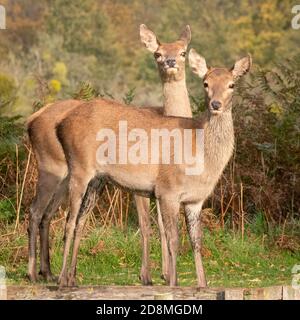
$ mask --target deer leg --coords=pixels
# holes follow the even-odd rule
[[[201,228],[201,212],[203,201],[195,204],[185,204],[185,214],[188,231],[194,254],[195,263],[196,267],[196,271],[198,284],[199,287],[206,287],[207,285],[205,277],[205,274],[202,261],[201,250],[202,231]]]
[[[36,245],[38,232],[40,223],[41,223],[44,212],[51,201],[52,198],[56,189],[60,182],[61,178],[50,173],[44,171],[40,171],[37,185],[36,194],[30,209],[28,232],[29,241],[28,239],[29,252],[28,273],[29,279],[33,282],[37,281],[36,262]]]
[[[142,254],[142,265],[140,273],[140,279],[143,285],[152,285],[150,270],[150,234],[151,230],[150,219],[150,199],[136,195],[133,196],[135,201],[138,214],[139,224],[141,232]]]
[[[72,286],[76,286],[76,278],[77,262],[77,258],[79,249],[80,241],[82,237],[83,231],[85,224],[86,220],[88,216],[87,214],[83,214],[77,221],[74,233],[74,239],[72,257],[70,270],[67,277],[67,286],[72,287]]]
[[[164,197],[164,198],[159,199],[159,201],[163,225],[165,231],[167,243],[169,258],[169,268],[170,286],[177,286],[177,276],[176,263],[178,247],[178,216],[179,212],[180,204],[176,199]]]
[[[90,179],[86,173],[83,169],[81,171],[77,166],[75,171],[71,177],[69,185],[70,211],[67,220],[65,228],[64,240],[64,244],[63,263],[61,272],[58,281],[59,286],[63,287],[68,285],[68,259],[74,234],[77,219],[82,205],[83,199],[87,189]]]
[[[162,218],[159,202],[160,201],[156,200],[157,211],[158,215],[158,223],[161,241],[162,257],[162,273],[161,278],[165,281],[168,286],[170,282],[169,267],[169,256],[167,242],[166,235]]]
[[[89,212],[93,209],[98,198],[99,194],[101,194],[106,183],[105,179],[101,178],[94,178],[89,184],[86,192],[83,199],[82,203],[77,220],[74,235],[74,239],[72,256],[70,272],[68,276],[68,286],[76,286],[76,273],[77,259],[79,248],[80,242],[85,224]]]
[[[52,274],[50,266],[49,243],[49,230],[51,219],[58,209],[65,197],[67,192],[67,179],[64,179],[59,186],[56,191],[43,216],[39,227],[40,235],[40,274],[48,281],[57,281],[56,277]]]

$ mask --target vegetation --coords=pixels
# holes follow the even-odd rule
[[[252,286],[287,283],[291,280],[291,267],[299,261],[300,227],[300,62],[299,31],[290,28],[292,0],[237,1],[171,0],[167,2],[157,1],[93,0],[68,2],[64,0],[19,1],[2,0],[7,12],[7,30],[1,30],[0,49],[1,64],[0,85],[0,265],[6,265],[10,280],[16,282],[25,282],[27,251],[27,227],[29,206],[34,194],[37,176],[34,158],[27,140],[23,125],[27,115],[49,102],[70,97],[87,101],[95,97],[114,98],[126,104],[157,105],[161,104],[161,90],[153,57],[141,45],[138,36],[139,23],[145,23],[154,30],[162,41],[171,41],[177,37],[185,24],[190,23],[192,30],[192,46],[205,56],[210,65],[230,65],[239,57],[250,51],[253,57],[254,67],[250,75],[238,84],[234,101],[236,144],[235,152],[213,195],[204,205],[205,247],[203,252],[210,285]],[[140,262],[139,233],[137,219],[131,195],[107,185],[103,196],[90,216],[79,259],[79,279],[82,283],[115,284],[137,284]],[[195,279],[192,255],[182,219],[179,267],[179,280],[183,285],[194,284]],[[61,263],[62,234],[65,211],[61,209],[51,226],[53,267],[57,274]],[[195,116],[205,109],[200,81],[187,68],[188,86]],[[155,214],[153,216],[152,256],[155,283],[160,283],[160,253]]]
[[[53,90],[46,100],[68,97],[82,81],[89,81],[96,87],[108,91],[120,100],[129,89],[136,88],[135,103],[155,105],[161,103],[161,90],[154,61],[150,53],[145,50],[140,42],[138,30],[139,23],[144,23],[154,30],[161,41],[173,41],[178,37],[185,24],[190,24],[192,31],[192,47],[206,57],[210,65],[226,65],[230,67],[237,58],[248,52],[252,54],[255,64],[270,67],[276,62],[299,55],[300,51],[298,44],[299,32],[291,28],[293,0],[247,0],[243,1],[235,0],[225,2],[220,0],[171,0],[163,2],[158,0],[145,1],[109,0],[75,0],[71,2],[64,0],[17,1],[13,0],[3,0],[2,4],[7,8],[7,30],[1,31],[0,47],[1,73],[13,80],[18,92],[18,97],[13,105],[0,112],[26,115],[32,112],[32,103],[44,93],[41,89],[41,82]],[[188,81],[192,95],[199,92],[197,79],[189,72]]]
[[[289,245],[284,249],[280,243],[282,237],[280,228],[274,229],[267,237],[262,217],[258,215],[257,219],[247,226],[244,238],[242,238],[240,233],[235,233],[228,229],[223,230],[211,222],[210,229],[206,228],[204,236],[204,246],[202,253],[207,274],[209,286],[248,287],[266,286],[284,284],[289,284],[292,278],[291,271],[292,267],[299,262],[300,257],[299,244],[291,241],[293,234],[285,235],[284,242]],[[94,226],[92,217],[89,222],[80,250],[78,262],[78,280],[80,284],[106,285],[110,284],[123,285],[139,285],[139,274],[141,263],[141,248],[139,242],[140,233],[136,228],[130,227],[122,231],[120,227],[105,228],[98,223]],[[13,236],[9,235],[3,237],[1,243],[0,265],[6,266],[9,283],[29,283],[26,277],[27,267],[27,242],[26,233],[18,233]],[[183,219],[181,219],[181,234],[178,263],[179,280],[181,285],[196,285],[196,280],[193,256]],[[58,274],[61,267],[63,239],[63,228],[64,216],[62,215],[54,221],[55,231],[53,234],[51,251],[53,271]],[[160,277],[161,271],[161,251],[157,225],[153,224],[154,231],[151,240],[151,264],[153,280],[156,285],[164,285]],[[288,242],[286,237],[290,237]]]

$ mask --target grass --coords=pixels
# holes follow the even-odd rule
[[[279,248],[274,241],[274,231],[271,237],[263,233],[257,234],[249,226],[246,230],[243,240],[240,234],[219,229],[214,231],[204,230],[204,247],[202,253],[209,286],[214,287],[258,287],[285,284],[290,284],[292,279],[291,269],[296,264],[300,264],[300,250],[293,251]],[[139,276],[139,271],[141,264],[140,232],[137,228],[129,228],[126,232],[116,228],[104,228],[97,227],[88,232],[82,240],[78,261],[77,279],[79,284],[108,285],[140,285]],[[1,241],[0,248],[0,264],[6,267],[8,283],[21,284],[29,284],[26,279],[27,257],[27,235],[23,235],[11,237],[9,241]],[[178,262],[178,273],[180,285],[185,286],[196,285],[196,278],[193,257],[189,242],[185,234],[181,234]],[[155,284],[162,286],[163,282],[160,278],[160,266],[161,256],[160,243],[157,231],[155,229],[151,241],[151,253],[152,275]],[[52,238],[51,259],[53,271],[58,274],[61,266],[63,241],[61,231],[57,230]]]

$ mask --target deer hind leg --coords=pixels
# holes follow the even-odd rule
[[[95,178],[90,181],[87,190],[83,198],[76,224],[74,235],[74,239],[72,256],[70,272],[68,276],[68,286],[76,286],[76,273],[77,259],[80,242],[85,224],[88,214],[94,207],[97,200],[99,196],[102,192],[106,182],[104,178]]]
[[[43,276],[47,281],[57,281],[56,277],[52,274],[50,265],[49,244],[49,229],[51,220],[61,204],[66,197],[68,182],[66,177],[60,184],[57,189],[48,206],[46,211],[45,211],[41,222],[39,227],[40,237],[40,270],[39,274]]]
[[[67,218],[64,235],[64,244],[63,263],[61,272],[58,281],[59,286],[63,287],[68,285],[68,260],[72,242],[77,221],[80,210],[84,196],[88,187],[89,182],[92,177],[83,169],[76,165],[76,170],[70,175],[69,188],[70,210]]]
[[[201,212],[203,201],[195,204],[185,204],[185,212],[186,222],[192,247],[193,249],[196,268],[197,279],[199,287],[206,287],[207,285],[202,261],[201,250],[202,235],[201,224]]]
[[[152,285],[150,270],[150,234],[151,230],[150,219],[150,199],[136,195],[134,195],[134,198],[136,205],[138,216],[140,229],[141,233],[142,253],[142,265],[140,273],[140,279],[143,285]]]
[[[28,265],[28,274],[30,281],[34,282],[37,281],[36,262],[37,250],[36,246],[37,238],[39,227],[43,217],[44,213],[52,199],[54,195],[54,190],[56,190],[62,179],[61,177],[55,175],[45,171],[40,170],[39,175],[35,197],[30,208],[29,220],[28,233],[29,258]]]
[[[166,236],[167,244],[169,259],[169,272],[168,272],[170,279],[170,286],[177,286],[177,273],[176,264],[178,248],[178,219],[180,204],[177,200],[172,197],[164,197],[159,199],[159,203],[160,207],[163,224]]]
[[[160,201],[156,200],[157,211],[158,215],[158,223],[161,241],[162,257],[162,273],[161,277],[166,283],[168,286],[170,283],[169,264],[169,255],[167,242],[166,235],[162,218],[159,202]]]

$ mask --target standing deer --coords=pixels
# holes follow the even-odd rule
[[[70,112],[76,109],[82,102],[75,100],[67,100],[45,106],[30,117],[27,122],[29,138],[37,161],[38,173],[38,179],[35,197],[31,206],[28,232],[29,236],[29,255],[28,274],[31,281],[37,281],[36,264],[36,243],[38,230],[40,234],[40,273],[46,280],[54,280],[51,272],[49,254],[49,229],[50,221],[65,197],[67,192],[67,180],[68,168],[63,151],[55,133],[55,128],[66,116]],[[186,26],[179,39],[172,43],[160,43],[153,32],[144,25],[140,25],[140,32],[141,40],[149,51],[153,53],[158,66],[163,88],[164,108],[152,108],[154,112],[187,117],[192,117],[185,80],[185,58],[187,47],[191,39],[190,27]],[[143,258],[140,277],[143,284],[151,284],[149,256],[150,218],[149,220],[150,203],[149,199],[135,195],[135,199],[137,208],[142,239]],[[160,214],[158,219],[162,242],[162,260],[163,276],[168,282],[168,256],[166,239]],[[80,123],[84,123],[81,118]],[[89,207],[93,207],[90,202]]]
[[[197,277],[199,287],[205,287],[206,283],[201,254],[201,239],[200,216],[203,202],[210,195],[232,154],[234,146],[234,133],[232,117],[232,97],[236,80],[250,70],[252,57],[248,56],[236,62],[232,69],[220,68],[207,68],[205,59],[197,54],[195,50],[191,50],[189,56],[190,66],[199,77],[203,78],[206,98],[207,110],[203,118],[196,120],[185,118],[163,116],[149,109],[142,109],[132,106],[128,107],[115,102],[103,99],[87,103],[78,107],[75,112],[71,112],[57,127],[57,136],[62,145],[67,160],[69,171],[69,181],[70,213],[66,224],[65,233],[63,264],[59,280],[60,286],[69,286],[75,284],[77,256],[83,223],[85,219],[86,207],[91,189],[97,188],[108,180],[122,187],[144,195],[153,195],[158,199],[166,236],[168,249],[170,285],[177,286],[176,262],[178,243],[178,216],[180,205],[184,205],[188,230],[194,253]],[[153,128],[183,131],[187,129],[192,130],[193,136],[192,146],[196,145],[196,130],[200,129],[204,130],[204,167],[202,173],[198,175],[187,175],[185,169],[189,166],[185,164],[161,164],[162,150],[160,149],[160,161],[156,164],[125,164],[97,161],[96,155],[101,143],[97,138],[99,131],[104,128],[108,128],[113,132],[118,133],[120,121],[127,120],[128,131],[135,130],[141,128],[150,136]],[[74,239],[70,271],[68,273],[68,258],[73,237]],[[116,150],[120,147],[121,136],[117,136],[116,143]],[[85,125],[78,125],[81,119],[85,119]]]
[[[153,32],[142,24],[140,27],[140,34],[141,40],[149,51],[154,54],[158,66],[159,72],[163,87],[163,114],[169,116],[192,117],[192,113],[188,93],[186,86],[185,67],[185,60],[187,47],[191,39],[191,31],[188,25],[182,33],[178,41],[171,43],[163,43],[162,45]],[[151,284],[149,253],[150,223],[150,198],[143,197],[136,195],[134,196],[137,208],[142,239],[143,254],[142,255],[142,266],[140,276],[143,284]],[[160,232],[162,252],[162,278],[169,284],[169,273],[168,275],[169,264],[167,243],[158,201],[156,201],[158,216],[158,224]]]

